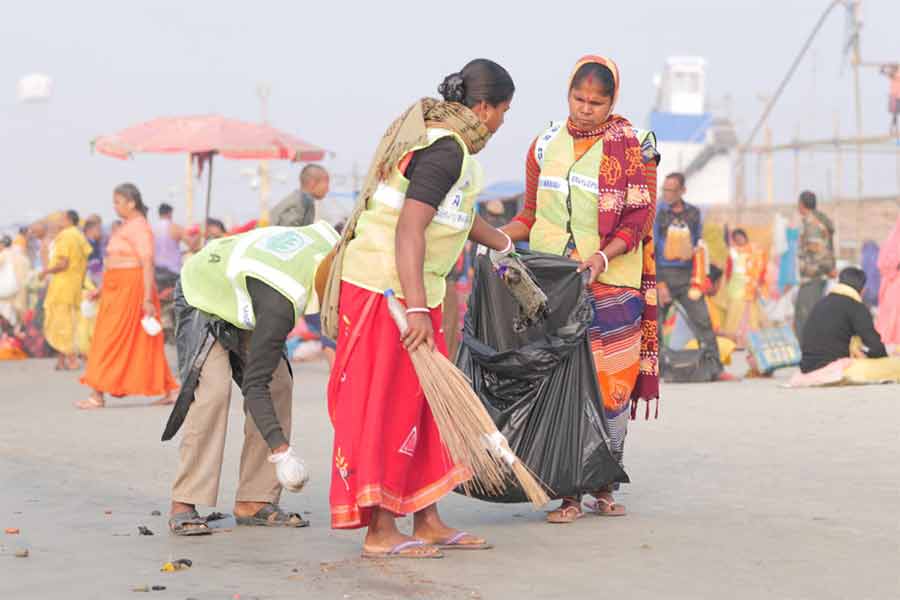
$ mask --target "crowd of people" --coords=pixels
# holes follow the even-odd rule
[[[247,413],[234,513],[239,526],[304,527],[307,520],[279,506],[281,490],[301,491],[309,475],[290,443],[293,376],[285,358],[285,345],[302,322],[322,336],[331,368],[326,398],[334,430],[330,496],[332,528],[365,528],[364,557],[436,558],[446,550],[491,548],[486,538],[447,526],[436,509],[438,500],[473,477],[467,466],[453,463],[444,445],[409,354],[423,347],[448,354],[445,336],[457,337],[458,318],[445,319],[447,284],[467,242],[483,245],[495,258],[509,255],[522,242],[532,251],[566,257],[584,277],[594,314],[588,333],[611,453],[622,465],[629,420],[640,403],[659,399],[659,377],[676,368],[669,351],[692,349],[690,369],[694,381],[731,381],[723,340],[744,349],[754,333],[770,325],[771,254],[744,229],[705,227],[701,210],[686,201],[687,183],[682,173],[667,174],[657,206],[657,167],[661,159],[652,132],[639,130],[613,110],[620,93],[619,69],[611,59],[588,55],[577,62],[564,90],[570,114],[541,132],[526,151],[524,206],[508,224],[482,218],[475,205],[483,175],[475,157],[503,125],[516,88],[505,68],[487,59],[474,60],[440,84],[441,100],[426,98],[407,108],[388,128],[377,149],[353,214],[340,229],[318,217],[329,188],[328,171],[316,164],[302,170],[298,189],[274,208],[270,220],[229,231],[214,219],[201,228],[179,227],[168,204],[160,205],[152,227],[139,189],[128,183],[112,191],[116,220],[107,235],[97,215],[82,221],[73,210],[30,226],[0,253],[0,319],[7,344],[29,355],[37,337],[57,355],[56,369],[85,369],[81,381],[91,390],[79,409],[102,409],[107,396],[157,396],[159,404],[173,404],[163,440],[182,432],[179,463],[173,480],[169,526],[174,535],[198,536],[212,533],[197,507],[217,505],[232,379],[241,387]],[[781,291],[797,287],[792,323],[802,349],[801,384],[839,363],[842,377],[874,366],[840,361],[889,360],[890,345],[900,343],[900,221],[880,254],[881,294],[877,321],[861,300],[867,275],[853,266],[841,271],[837,286],[832,223],[819,209],[812,191],[799,197],[794,273]],[[622,517],[628,512],[615,498],[617,482],[565,497],[546,517],[551,524],[573,523],[589,511],[601,516]],[[171,278],[178,366],[176,379],[164,353],[163,336],[147,323],[162,316],[158,279]],[[401,332],[392,318],[389,289],[402,301],[407,327]],[[691,338],[676,342],[673,322],[682,319]],[[399,531],[397,516],[414,514],[410,534]],[[880,377],[896,363],[877,363]]]

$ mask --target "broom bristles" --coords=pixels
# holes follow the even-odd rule
[[[510,472],[516,479],[533,506],[540,507],[550,501],[544,487],[525,464],[512,453],[481,401],[473,391],[470,382],[458,368],[439,352],[423,347],[410,353],[411,359],[440,433],[443,443],[454,461],[469,468],[476,477],[462,485],[467,494],[477,489],[488,495],[499,495],[507,488]],[[501,442],[496,441],[495,435],[499,435]]]

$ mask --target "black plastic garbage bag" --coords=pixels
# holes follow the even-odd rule
[[[499,429],[507,437],[511,448],[549,488],[553,497],[573,496],[596,491],[613,482],[629,482],[628,477],[610,452],[606,423],[587,331],[593,317],[593,310],[585,289],[583,275],[576,272],[576,263],[563,257],[534,253],[523,253],[523,261],[549,299],[548,314],[545,320],[517,334],[512,326],[518,309],[510,292],[492,271],[487,256],[478,257],[475,279],[465,321],[463,341],[457,358],[457,365],[467,376]],[[520,488],[511,484],[503,496],[474,495],[484,500],[495,502],[527,502]]]

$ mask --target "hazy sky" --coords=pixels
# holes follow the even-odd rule
[[[617,111],[643,126],[654,99],[653,77],[670,55],[699,55],[708,59],[707,90],[713,104],[731,96],[731,113],[743,136],[761,112],[760,94],[771,94],[824,7],[827,0],[668,0],[569,2],[231,2],[223,1],[16,2],[0,22],[0,128],[3,132],[0,153],[3,176],[1,225],[69,207],[111,216],[111,188],[128,179],[138,184],[151,207],[169,198],[171,186],[177,186],[176,211],[182,208],[184,159],[143,155],[127,162],[89,153],[90,139],[159,115],[216,113],[244,119],[259,119],[258,81],[271,84],[270,122],[337,153],[328,166],[348,174],[355,161],[363,172],[385,126],[416,97],[433,94],[442,77],[475,57],[489,57],[507,67],[518,90],[505,125],[480,156],[489,181],[521,178],[526,146],[548,121],[565,115],[565,81],[575,60],[587,52],[605,54],[619,62],[623,88]],[[853,124],[851,71],[840,67],[845,17],[842,8],[834,12],[773,116],[775,141],[832,136],[836,113],[846,134]],[[866,60],[899,60],[900,1],[864,0],[863,54]],[[214,216],[243,218],[254,215],[258,197],[240,171],[253,163],[217,160],[213,186]],[[887,131],[887,80],[870,69],[862,73],[866,133]],[[54,98],[47,104],[18,104],[15,92],[17,79],[30,72],[45,72],[55,80]],[[834,156],[801,154],[801,185],[828,192]],[[891,193],[898,187],[893,157],[867,161],[866,191]],[[780,198],[793,194],[792,156],[779,159],[776,192]],[[274,172],[289,175],[290,184],[275,184],[274,200],[287,193],[296,180],[297,166],[277,162]],[[850,190],[852,172],[848,161],[845,190]]]

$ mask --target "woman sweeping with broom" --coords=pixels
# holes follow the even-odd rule
[[[621,462],[631,403],[658,398],[656,295],[652,227],[655,211],[655,172],[658,159],[651,134],[638,137],[627,119],[611,112],[619,95],[619,70],[612,60],[596,56],[584,56],[576,65],[568,84],[569,119],[553,124],[533,142],[527,154],[525,204],[521,213],[502,229],[516,241],[529,239],[531,250],[565,256],[580,263],[579,270],[590,271],[589,290],[595,313],[589,335],[609,430],[612,454]],[[590,490],[596,499],[593,508],[601,516],[624,516],[625,508],[615,503],[612,493],[616,483],[604,490]],[[582,516],[581,498],[564,498],[561,507],[547,515],[550,523],[570,523]]]
[[[338,248],[331,276],[340,273],[339,313],[329,312],[329,294],[326,290],[323,306],[324,328],[337,332],[337,352],[329,386],[329,410],[335,430],[330,502],[333,528],[368,528],[363,547],[363,557],[440,558],[442,549],[488,549],[485,539],[448,527],[440,518],[435,502],[472,476],[467,467],[454,464],[444,446],[409,355],[423,344],[447,354],[440,327],[446,278],[468,238],[500,252],[511,252],[512,241],[476,215],[475,200],[480,190],[481,170],[474,157],[501,126],[515,89],[507,70],[492,61],[478,58],[444,80],[439,89],[444,101],[426,98],[413,105],[389,127],[375,155],[356,211]],[[402,336],[390,314],[384,292],[393,288],[404,303],[408,328]],[[414,513],[413,536],[403,535],[394,523],[397,516]]]

